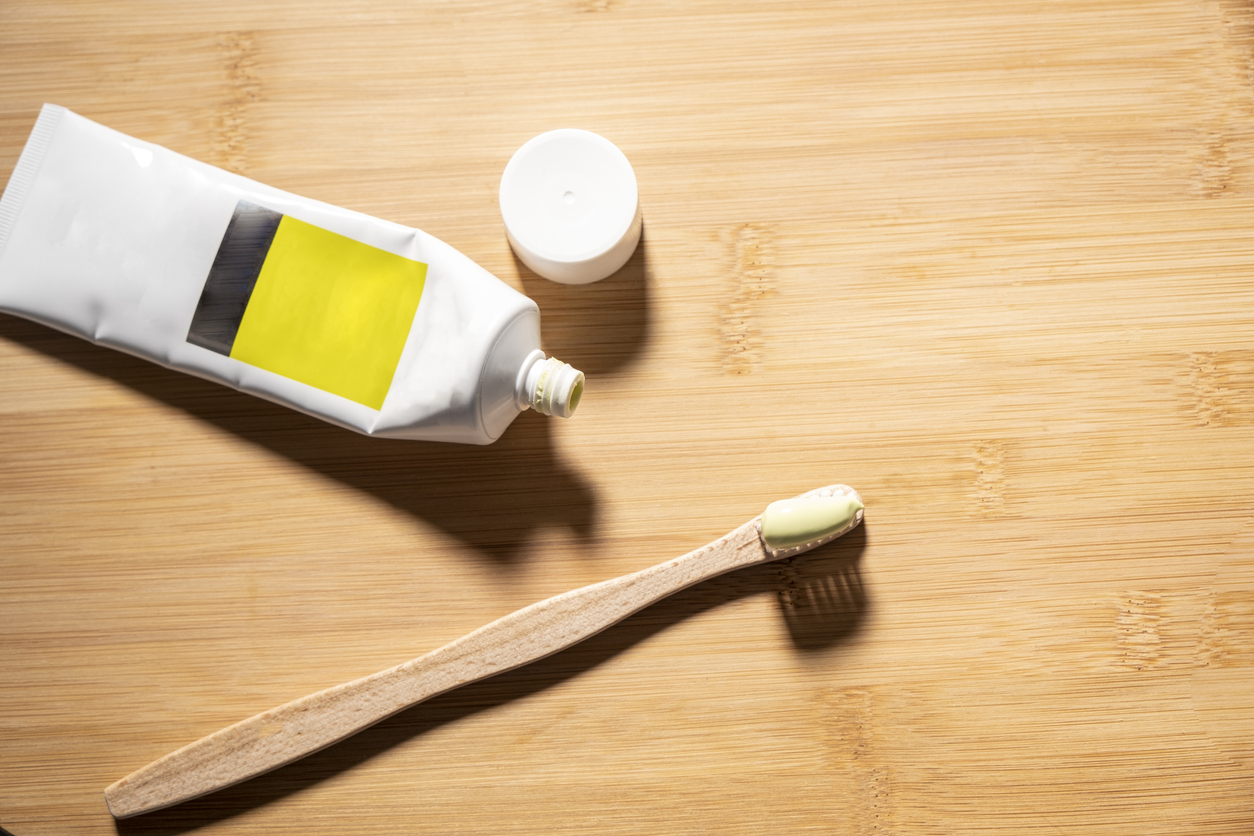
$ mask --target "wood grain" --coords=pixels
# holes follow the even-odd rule
[[[15,835],[344,832],[378,834],[938,833],[1247,834],[1254,829],[1250,500],[1254,489],[1254,9],[1239,0],[827,3],[628,0],[178,3],[10,0],[0,5],[0,177],[7,177],[43,101],[281,188],[425,229],[539,302],[546,349],[589,374],[580,414],[563,424],[524,414],[497,444],[479,450],[361,439],[259,401],[8,317],[0,319],[0,822]],[[693,587],[537,664],[437,697],[318,754],[223,792],[114,825],[99,791],[122,774],[241,718],[414,657],[536,600],[655,564],[728,531],[778,497],[837,480],[859,487],[869,524],[806,557],[746,569]],[[496,205],[500,171],[523,141],[558,126],[592,129],[619,145],[636,169],[645,221],[643,246],[619,274],[587,287],[561,287],[534,276],[511,257]]]

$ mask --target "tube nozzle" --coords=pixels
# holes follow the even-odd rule
[[[519,405],[533,408],[541,414],[567,418],[574,414],[583,393],[585,378],[583,373],[553,357],[546,359],[542,351],[536,350],[529,355],[520,372],[518,397]]]

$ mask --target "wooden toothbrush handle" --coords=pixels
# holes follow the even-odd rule
[[[463,685],[501,673],[558,652],[601,631],[654,602],[700,581],[769,559],[758,533],[757,517],[710,544],[688,554],[638,572],[568,592],[521,609],[425,655],[396,667],[298,699],[237,723],[167,755],[109,786],[104,793],[111,812],[118,819],[161,809],[242,782],[316,752],[420,702]]]

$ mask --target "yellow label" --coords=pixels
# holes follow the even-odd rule
[[[286,216],[282,217],[231,348],[230,357],[380,410],[393,378],[423,290],[428,266]]]

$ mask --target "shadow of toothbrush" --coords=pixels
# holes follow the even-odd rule
[[[779,605],[794,645],[802,651],[818,651],[838,643],[855,632],[861,623],[869,606],[869,596],[863,583],[857,559],[815,562],[809,555],[804,555],[777,562]],[[865,522],[838,541],[857,556],[865,547],[867,527]]]
[[[102,347],[27,320],[0,314],[0,337],[83,370],[117,382],[339,482],[380,499],[447,532],[492,562],[509,565],[540,527],[564,527],[586,543],[593,538],[598,503],[591,484],[565,465],[553,446],[552,419],[524,412],[495,444],[487,447],[369,438],[229,388]]]
[[[636,645],[691,618],[738,599],[774,591],[797,650],[809,652],[836,647],[856,634],[871,605],[858,567],[867,542],[866,522],[844,537],[797,558],[758,565],[710,580],[670,596],[582,643],[527,666],[461,688],[419,704],[325,750],[247,782],[171,808],[114,822],[119,836],[175,836],[248,812],[310,787],[364,763],[386,751],[447,724],[530,697],[598,667]]]

